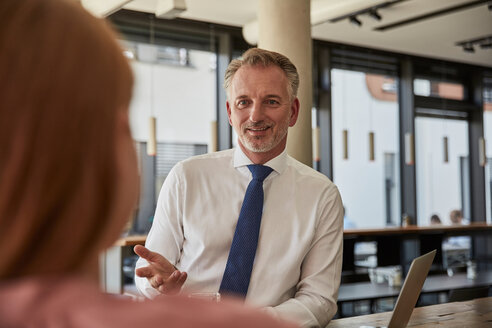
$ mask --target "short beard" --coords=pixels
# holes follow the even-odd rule
[[[288,122],[283,122],[286,124],[282,124],[282,128],[278,132],[269,142],[265,142],[257,144],[250,141],[252,140],[243,135],[243,138],[241,138],[242,143],[245,148],[252,152],[259,153],[264,153],[269,151],[273,149],[284,139],[287,134],[289,125],[288,126]],[[256,140],[261,140],[259,138]],[[253,139],[256,139],[254,136]]]

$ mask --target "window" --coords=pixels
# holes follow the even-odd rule
[[[449,215],[452,210],[457,209],[463,210],[465,219],[469,219],[469,197],[468,136],[468,125],[466,121],[424,117],[416,117],[415,122],[416,183],[417,191],[417,217],[419,225],[430,225],[430,217],[435,214],[439,216],[443,224],[450,224]]]
[[[487,222],[492,223],[492,78],[486,78],[484,85],[484,108],[484,136],[486,143],[486,152],[487,159],[485,167],[485,172],[486,206],[486,214]]]
[[[216,54],[207,51],[148,44],[125,42],[127,57],[133,58],[132,63],[135,79],[134,93],[130,109],[130,123],[133,137],[136,141],[141,175],[141,195],[132,232],[146,233],[151,224],[159,191],[170,169],[179,161],[198,154],[206,153],[212,138],[212,122],[216,120]],[[147,156],[146,146],[149,136],[149,120],[151,116],[156,117],[157,156]]]
[[[397,90],[395,79],[378,74],[367,74],[362,72],[339,69],[333,69],[331,74],[332,80],[332,104],[333,118],[332,122],[333,140],[333,179],[340,191],[346,210],[346,216],[354,223],[357,228],[370,227],[382,227],[390,225],[399,225],[400,210],[399,153],[399,140]],[[375,158],[371,159],[371,149],[373,145]],[[369,140],[373,137],[373,143]]]
[[[146,141],[149,135],[148,122],[150,116],[156,116],[157,141],[162,142],[169,142],[195,144],[209,144],[211,137],[211,122],[216,120],[216,83],[215,68],[212,64],[215,60],[215,54],[207,51],[181,49],[141,44],[137,44],[137,58],[132,62],[135,78],[134,94],[130,109],[131,126],[134,139],[138,141]],[[146,53],[155,53],[153,57]],[[174,54],[168,49],[175,49]]]
[[[449,99],[460,100],[464,100],[465,96],[464,92],[464,88],[462,84],[439,81],[424,79],[414,79],[414,94],[420,96],[432,97]]]

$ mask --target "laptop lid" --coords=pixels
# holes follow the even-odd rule
[[[413,311],[430,268],[436,253],[436,249],[430,252],[414,259],[412,263],[399,295],[389,323],[387,328],[402,328],[406,327]]]
[[[436,253],[436,249],[435,250],[416,258],[412,261],[411,265],[397,300],[388,326],[383,327],[367,326],[360,326],[360,328],[405,328],[408,323],[419,296],[424,283]]]

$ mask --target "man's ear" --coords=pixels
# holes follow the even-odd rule
[[[231,109],[229,101],[227,99],[226,104],[227,112],[229,120],[229,122],[231,126],[233,125],[231,119]]]
[[[298,98],[296,97],[292,103],[291,106],[291,115],[289,125],[291,127],[295,125],[297,121],[298,116],[300,107],[300,103]]]

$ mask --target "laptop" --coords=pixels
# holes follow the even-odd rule
[[[405,328],[408,323],[419,296],[424,283],[436,253],[436,249],[413,260],[399,295],[397,301],[387,328]],[[373,326],[360,326],[369,328]]]

